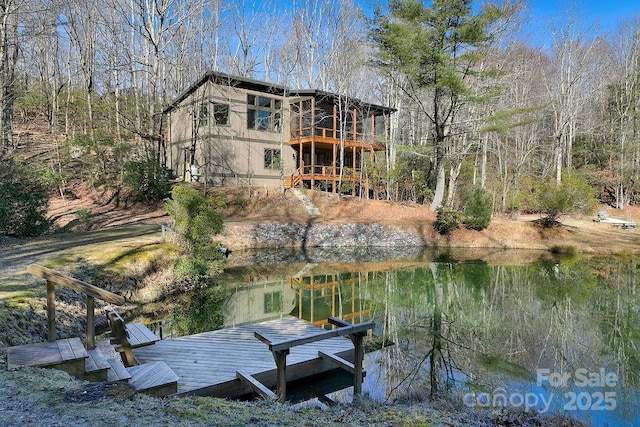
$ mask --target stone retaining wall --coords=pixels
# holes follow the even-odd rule
[[[425,243],[420,235],[379,224],[362,224],[358,223],[338,224],[317,224],[313,223],[307,224],[285,223],[263,223],[252,226],[250,231],[253,247],[269,247],[273,248],[288,247],[364,247],[368,246],[375,247],[423,247]]]

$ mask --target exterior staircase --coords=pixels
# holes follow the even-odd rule
[[[283,186],[285,189],[294,188],[303,181],[303,176],[302,172],[303,168],[302,167],[298,169],[294,172],[294,173],[284,179]]]
[[[305,207],[310,216],[317,216],[321,214],[317,206],[300,190],[296,188],[293,188],[292,191],[295,196],[300,200]]]
[[[7,350],[7,369],[11,370],[26,367],[39,367],[60,369],[80,379],[96,382],[115,382],[128,383],[135,392],[156,396],[165,396],[177,392],[177,386],[178,376],[162,361],[148,363],[126,367],[122,361],[113,357],[107,357],[104,352],[119,354],[119,345],[104,341],[102,346],[87,350],[79,338],[71,338],[49,342],[30,344],[11,347]],[[141,324],[135,324],[132,330],[139,330]],[[142,345],[152,345],[157,339]],[[154,334],[147,329],[149,334]]]
[[[79,378],[91,381],[101,382],[105,381],[128,382],[134,391],[157,396],[163,396],[176,393],[178,377],[163,361],[139,364],[132,352],[135,348],[151,345],[160,340],[154,333],[141,323],[126,324],[117,312],[109,306],[106,307],[111,339],[100,349],[95,340],[95,299],[99,299],[111,304],[123,305],[126,298],[93,285],[48,268],[35,264],[26,267],[28,272],[46,281],[47,297],[47,317],[48,341],[11,347],[7,349],[7,369],[17,369],[23,367],[38,367],[59,369]],[[85,346],[79,337],[58,340],[55,325],[55,285],[68,287],[86,296],[87,306]],[[105,352],[109,355],[116,357],[107,357]],[[117,358],[119,352],[121,361]]]

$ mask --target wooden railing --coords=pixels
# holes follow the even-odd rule
[[[334,317],[329,317],[327,321],[338,328],[287,340],[274,342],[258,332],[254,332],[255,337],[269,346],[276,363],[277,373],[276,383],[277,387],[276,393],[278,402],[286,402],[286,357],[292,347],[298,346],[340,336],[348,336],[354,344],[354,362],[352,363],[336,355],[318,351],[318,356],[331,362],[352,373],[354,377],[353,383],[354,395],[359,395],[362,390],[364,350],[363,339],[368,330],[374,329],[374,322],[368,322],[354,325]]]
[[[304,180],[310,180],[313,174],[315,180],[330,180],[335,181],[340,175],[341,167],[335,167],[328,165],[304,165],[296,170],[295,172],[285,179],[284,186],[286,188],[292,188],[296,186]],[[346,181],[354,181],[359,179],[360,168],[344,167],[344,173],[342,179]]]
[[[316,179],[322,179],[322,177],[338,177],[342,169],[344,173],[343,178],[351,177],[356,176],[360,173],[360,168],[347,167],[341,168],[340,166],[335,167],[328,165],[305,165],[301,168],[302,170],[301,175],[307,179],[312,174],[319,178]]]
[[[340,140],[344,133],[344,141],[355,141],[372,144],[381,145],[386,144],[386,140],[382,136],[367,134],[360,132],[354,132],[350,130],[341,131],[340,129],[325,128],[319,127],[302,127],[304,128],[292,129],[290,132],[290,139],[295,140],[305,138],[310,138],[312,135],[316,137],[320,140]]]
[[[293,188],[297,186],[303,179],[302,172],[302,168],[298,168],[295,172],[285,179],[284,186],[286,188]]]
[[[47,312],[48,334],[48,342],[56,342],[55,307],[55,284],[65,286],[86,295],[86,303],[87,307],[86,316],[86,345],[87,349],[91,349],[95,348],[95,298],[99,299],[112,304],[121,305],[125,304],[125,298],[121,296],[85,282],[68,276],[64,274],[54,270],[34,264],[27,266],[27,272],[41,278],[46,280],[47,294]]]

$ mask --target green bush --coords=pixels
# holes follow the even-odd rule
[[[545,215],[544,222],[544,226],[550,226],[557,221],[563,215],[570,213],[582,213],[589,214],[594,212],[597,207],[598,202],[594,195],[594,189],[581,179],[576,177],[565,177],[559,185],[554,181],[550,181],[539,185],[535,193],[535,199],[534,203],[540,212]]]
[[[35,236],[41,234],[47,230],[50,224],[46,217],[48,204],[48,196],[43,192],[22,189],[11,183],[0,183],[0,199],[2,202],[0,205],[0,234],[12,235],[21,237],[26,236]]]
[[[78,222],[78,223],[83,230],[87,230],[90,228],[91,224],[91,214],[90,209],[86,208],[80,208],[76,213],[76,218]]]
[[[446,207],[442,207],[437,210],[437,217],[434,223],[434,227],[440,234],[445,235],[458,228],[461,221],[461,214],[457,211]]]
[[[189,252],[189,256],[176,262],[174,269],[176,281],[176,288],[184,290],[208,286],[212,283],[212,279],[221,273],[223,268],[223,255],[219,249],[219,245],[213,241],[212,237],[220,232],[223,226],[222,216],[216,210],[225,206],[225,199],[221,197],[205,197],[195,189],[184,184],[175,186],[171,192],[171,199],[165,200],[165,207],[168,213],[173,219],[176,232],[180,235],[184,244]]]
[[[171,189],[170,182],[171,176],[171,172],[162,165],[155,157],[152,153],[146,153],[143,157],[125,162],[123,169],[124,169],[123,183],[132,190],[132,195],[135,201],[151,204],[157,203],[163,200],[168,196]]]
[[[165,201],[165,208],[167,212],[172,218],[177,232],[184,238],[190,249],[196,250],[203,249],[212,243],[211,236],[217,234],[222,230],[223,224],[222,216],[217,211],[217,209],[224,207],[226,203],[224,197],[204,197],[195,189],[187,185],[176,185],[171,192],[171,198]]]
[[[189,284],[196,284],[204,281],[209,277],[207,265],[206,261],[198,258],[188,257],[176,261],[174,265],[174,275],[177,282],[185,282]]]
[[[86,134],[77,134],[71,139],[65,140],[65,151],[73,166],[68,172],[87,180],[91,185],[96,186],[109,182],[117,177],[117,171],[116,162],[113,156],[113,148],[115,144],[113,136],[96,130],[93,136]]]
[[[223,308],[229,296],[229,291],[222,287],[217,287],[201,292],[189,299],[187,303],[176,308],[174,319],[176,328],[184,335],[194,334],[219,329],[224,326]]]
[[[492,212],[492,200],[489,194],[481,188],[476,188],[469,197],[465,209],[464,225],[468,228],[480,231],[485,229],[488,227],[491,220]]]

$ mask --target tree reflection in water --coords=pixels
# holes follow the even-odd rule
[[[559,374],[574,373],[578,368],[597,373],[602,368],[619,376],[616,413],[581,412],[575,415],[599,425],[602,419],[640,421],[637,408],[640,367],[640,308],[636,279],[638,265],[633,257],[552,259],[539,259],[539,253],[519,254],[519,265],[508,265],[512,251],[494,255],[491,261],[459,254],[433,255],[347,263],[293,258],[295,262],[231,268],[225,280],[232,291],[222,312],[224,327],[294,314],[325,328],[327,316],[338,316],[353,322],[376,320],[375,335],[395,344],[367,355],[369,362],[364,387],[375,398],[386,400],[433,397],[444,392],[461,398],[468,393],[490,392],[499,387],[510,393],[524,392],[561,395],[572,390],[572,384],[554,389],[536,384],[537,369],[546,369]],[[194,310],[200,318],[208,318],[201,310]],[[557,401],[555,410],[561,410],[563,402]]]

